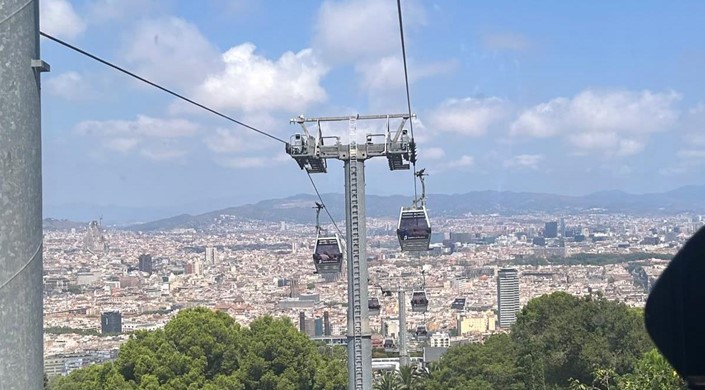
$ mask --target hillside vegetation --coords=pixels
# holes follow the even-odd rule
[[[376,389],[434,390],[497,389],[552,390],[556,389],[587,390],[685,389],[684,384],[651,343],[644,328],[642,311],[598,297],[579,298],[566,293],[559,292],[532,299],[520,312],[510,334],[491,335],[484,343],[473,343],[451,347],[441,360],[425,370],[403,369],[398,372],[379,375],[375,384]],[[259,318],[248,327],[242,327],[226,314],[203,308],[182,310],[162,330],[137,332],[123,345],[116,361],[84,368],[50,382],[53,390],[133,389],[166,390],[214,389],[263,390],[346,390],[347,374],[345,349],[317,345],[298,331],[288,319]]]

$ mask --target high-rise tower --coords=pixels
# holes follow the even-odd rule
[[[505,268],[499,270],[498,274],[497,283],[498,308],[499,316],[499,326],[506,329],[516,322],[516,313],[520,310],[519,295],[519,281],[517,269]]]

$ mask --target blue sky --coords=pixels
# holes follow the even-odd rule
[[[705,161],[705,3],[700,1],[542,2],[520,1],[432,1],[403,0],[413,110],[419,119],[414,126],[419,148],[419,166],[427,168],[429,193],[458,193],[484,189],[582,194],[613,188],[638,193],[663,191],[689,184],[702,184]],[[404,112],[406,107],[395,0],[298,1],[41,0],[41,29],[284,139],[299,130],[287,121],[292,117]],[[180,207],[191,212],[313,191],[307,178],[279,144],[217,117],[183,105],[171,97],[42,38],[42,58],[53,66],[43,79],[44,194],[48,217],[56,206],[70,204],[107,204],[131,207]],[[413,186],[410,172],[388,172],[384,159],[368,163],[368,194],[412,194]],[[329,174],[314,176],[322,192],[343,192],[342,164],[331,160]],[[365,123],[360,130],[381,131],[385,123]]]

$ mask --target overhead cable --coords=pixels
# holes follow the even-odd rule
[[[323,207],[338,233],[342,238],[343,234],[341,230],[340,230],[331,214],[326,206],[316,185],[311,175],[307,170],[306,172],[318,198],[323,206]]]
[[[43,32],[40,32],[41,35],[51,40],[101,63],[130,76],[165,92],[180,99],[205,110],[232,122],[265,136],[285,144],[287,143],[285,140],[237,120],[229,116],[204,105],[173,91],[123,68],[99,57],[57,38]]]
[[[286,141],[280,138],[242,122],[184,96],[156,83],[138,75],[119,66],[55,37],[43,32],[40,32],[41,35],[59,44],[112,68],[165,92],[180,99],[225,119],[277,141],[287,144]],[[306,172],[316,193],[328,216],[338,232],[342,237],[342,233],[325,204],[309,172]]]
[[[412,152],[414,157],[412,162],[413,166],[414,194],[414,200],[416,203],[417,195],[416,172],[416,145],[414,139],[413,122],[410,97],[410,93],[408,73],[407,60],[403,27],[403,22],[401,4],[401,0],[397,0],[398,15],[400,35],[402,54],[403,63],[406,94],[408,114],[409,114],[409,121],[411,140],[411,144]]]

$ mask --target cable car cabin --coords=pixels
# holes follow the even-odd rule
[[[342,262],[343,256],[339,239],[336,235],[329,237],[317,237],[313,258],[317,274],[333,274],[341,272]]]
[[[412,307],[412,312],[418,312],[423,313],[427,311],[428,301],[425,291],[414,291],[412,297],[411,303]]]
[[[386,290],[382,288],[380,288],[384,297],[391,297],[393,294],[391,290]]]
[[[428,333],[425,325],[418,325],[416,329],[416,333],[417,339],[423,339],[427,338]]]
[[[394,344],[394,340],[390,338],[386,338],[383,345],[385,352],[396,352],[397,348],[395,342]]]
[[[402,207],[399,220],[397,232],[398,237],[402,251],[428,251],[431,238],[431,228],[426,209],[425,207],[419,208],[406,208]]]
[[[370,298],[368,301],[368,312],[370,316],[376,316],[380,314],[381,305],[380,304],[378,298]]]
[[[452,309],[461,311],[464,310],[466,302],[466,299],[464,298],[455,298],[455,299],[451,305],[451,307]]]

